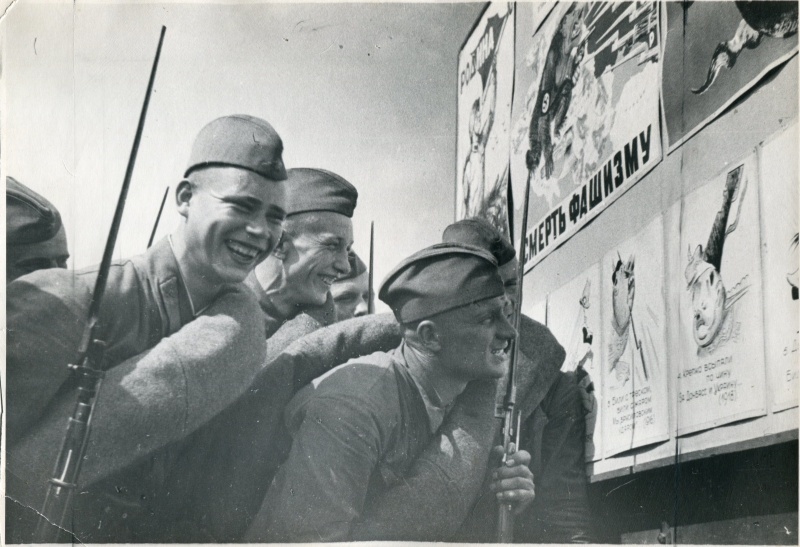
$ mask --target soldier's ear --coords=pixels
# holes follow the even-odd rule
[[[416,329],[416,334],[419,341],[423,344],[425,348],[432,352],[439,352],[441,348],[440,336],[436,325],[434,322],[427,320],[423,320],[418,325]]]
[[[184,217],[188,217],[188,213],[191,199],[193,195],[193,186],[191,182],[185,179],[177,185],[175,196],[177,209],[180,215]]]

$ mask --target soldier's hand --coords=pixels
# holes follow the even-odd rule
[[[533,475],[529,468],[531,457],[527,451],[521,450],[514,453],[507,457],[506,461],[498,466],[492,474],[492,482],[490,486],[491,491],[495,493],[499,502],[513,504],[515,514],[519,514],[533,501],[535,494]],[[503,446],[498,446],[493,449],[494,455],[502,458],[503,452]]]

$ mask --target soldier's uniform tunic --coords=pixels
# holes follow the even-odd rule
[[[215,300],[203,310],[194,310],[169,241],[165,238],[145,253],[112,265],[100,314],[101,338],[107,345],[104,363],[106,374],[98,396],[87,454],[82,466],[80,485],[90,485],[124,470],[122,475],[146,481],[123,481],[121,490],[111,481],[76,499],[103,504],[101,513],[76,506],[75,532],[83,542],[142,540],[117,529],[111,536],[110,517],[117,511],[114,507],[127,506],[131,517],[136,513],[147,514],[152,486],[161,475],[157,469],[167,463],[163,455],[153,456],[159,449],[184,438],[242,394],[263,364],[265,348],[263,323],[251,319],[260,312],[253,294],[241,284],[223,286]],[[41,271],[22,277],[8,286],[7,323],[8,432],[7,495],[18,503],[8,503],[7,528],[9,541],[25,540],[37,518],[34,509],[40,507],[75,399],[75,385],[66,365],[76,361],[97,272],[94,268],[76,272],[55,269]]]

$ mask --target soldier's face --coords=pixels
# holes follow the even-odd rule
[[[336,316],[338,321],[344,320],[365,315],[368,313],[369,288],[368,287],[368,271],[352,279],[337,281],[332,285],[331,290],[336,310]]]
[[[325,303],[327,295],[336,279],[349,272],[348,254],[353,242],[352,221],[346,216],[328,211],[303,214],[312,216],[314,221],[305,223],[300,219],[292,218],[291,222],[296,222],[304,228],[298,230],[290,229],[287,233],[287,239],[283,261],[284,281],[293,303],[297,305],[321,305]]]
[[[724,309],[726,294],[720,275],[715,269],[709,268],[695,280],[691,288],[693,315],[693,335],[698,346],[703,347],[708,345],[714,340],[720,329],[724,316]]]
[[[614,318],[618,327],[623,330],[629,325],[631,314],[631,307],[633,303],[633,294],[631,290],[633,278],[624,268],[619,268],[616,273],[613,280],[612,299],[612,303]]]
[[[432,320],[437,326],[441,348],[439,356],[448,373],[459,380],[467,382],[478,378],[498,378],[504,376],[508,363],[508,351],[515,333],[507,317],[507,301],[504,295],[482,301],[437,315]]]
[[[201,275],[206,282],[229,283],[241,282],[275,247],[280,239],[283,228],[285,195],[284,182],[270,181],[252,172],[240,169],[224,167],[206,169],[198,173],[189,200],[182,203],[179,189],[179,210],[185,218],[186,224],[184,232],[189,265],[195,275]]]

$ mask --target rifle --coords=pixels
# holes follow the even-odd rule
[[[369,268],[368,275],[368,294],[369,298],[368,303],[368,314],[375,314],[374,297],[374,274],[373,270],[374,262],[374,221],[371,221],[370,240]]]
[[[523,289],[523,280],[526,254],[525,247],[531,182],[529,173],[522,212],[522,223],[519,248],[519,260],[517,274],[517,297],[514,321],[516,336],[513,342],[506,392],[503,403],[503,440],[504,460],[513,453],[511,447],[512,439],[516,437],[514,449],[518,449],[521,417],[517,412],[515,424],[516,388],[516,367],[518,360],[520,348],[520,336]],[[497,543],[511,543],[513,539],[513,529],[514,523],[513,506],[507,502],[499,505],[497,537]]]
[[[165,190],[154,224],[151,233],[147,246],[148,250],[151,247],[156,233],[166,200],[168,196],[169,190],[169,185]]]
[[[54,468],[53,477],[48,481],[47,492],[34,534],[34,543],[55,543],[59,538],[72,503],[72,498],[77,485],[81,464],[87,448],[92,416],[95,406],[97,393],[104,375],[102,368],[105,346],[105,342],[99,338],[100,334],[99,312],[109,273],[111,262],[143,129],[166,29],[162,26],[155,57],[128,164],[95,284],[85,329],[80,343],[78,365],[68,365],[77,377],[78,391],[77,402],[72,415],[69,419],[63,442]]]

